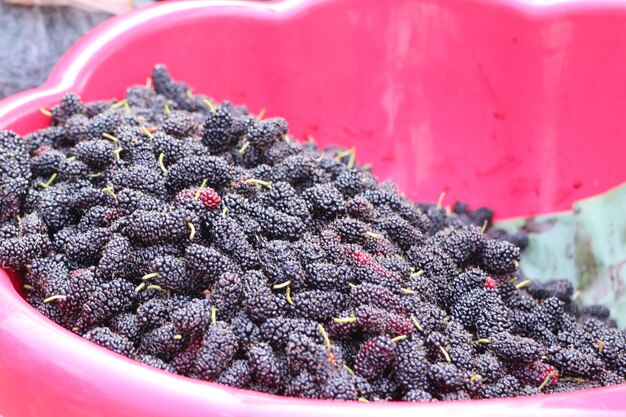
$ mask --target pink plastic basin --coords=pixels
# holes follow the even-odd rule
[[[267,115],[284,115],[298,137],[313,136],[319,144],[356,145],[360,162],[371,161],[380,179],[393,178],[410,197],[431,201],[447,190],[446,204],[458,197],[473,205],[490,205],[502,217],[567,209],[575,199],[599,193],[626,180],[626,124],[626,3],[622,1],[424,0],[351,0],[331,1],[297,0],[262,4],[218,1],[176,2],[144,8],[108,22],[86,36],[66,54],[44,86],[0,101],[0,129],[12,129],[22,134],[44,127],[49,120],[37,110],[50,107],[71,90],[87,100],[121,97],[127,85],[144,82],[154,63],[166,63],[174,76],[219,99],[248,104],[253,113],[267,107]],[[52,323],[27,305],[7,274],[0,270],[0,416],[292,416],[446,416],[626,416],[626,386],[528,398],[428,404],[366,404],[290,399],[237,390],[161,372],[100,348]]]

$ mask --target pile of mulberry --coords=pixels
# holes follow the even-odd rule
[[[124,100],[84,103],[72,93],[51,109],[51,127],[23,136],[0,130],[0,263],[20,274],[26,300],[49,319],[92,342],[160,370],[216,383],[278,395],[350,401],[436,401],[536,395],[623,383],[626,376],[626,337],[603,306],[578,306],[569,282],[529,282],[519,269],[520,253],[529,243],[526,233],[507,234],[492,228],[493,211],[483,207],[474,210],[459,201],[451,210],[434,203],[414,203],[403,196],[391,182],[379,183],[369,169],[354,161],[354,151],[297,141],[284,118],[263,119],[238,106],[193,93],[187,84],[173,80],[163,66],[156,66],[152,75],[153,87],[130,87]]]

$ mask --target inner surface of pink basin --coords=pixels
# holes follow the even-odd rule
[[[0,127],[24,134],[46,126],[50,120],[37,109],[52,107],[67,92],[76,92],[86,100],[121,98],[127,86],[144,83],[154,64],[165,63],[175,77],[189,83],[196,91],[247,106],[255,113],[266,107],[268,116],[281,115],[290,122],[291,132],[302,139],[311,134],[320,145],[356,146],[359,163],[371,162],[379,179],[393,179],[407,196],[422,201],[435,201],[442,191],[448,192],[444,205],[461,198],[472,206],[485,205],[494,208],[499,218],[569,209],[573,201],[604,191],[626,180],[626,120],[626,3],[622,1],[424,0],[292,0],[266,3],[207,1],[165,3],[145,8],[107,22],[85,37],[66,54],[44,86],[0,101]],[[424,404],[371,404],[300,400],[238,390],[167,374],[104,350],[57,326],[29,307],[17,292],[9,276],[0,270],[0,416],[306,416],[413,416],[420,412],[433,416],[621,416],[626,415],[626,386],[516,399]]]

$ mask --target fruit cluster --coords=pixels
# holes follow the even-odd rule
[[[531,283],[518,270],[520,251],[529,243],[525,233],[508,234],[491,227],[492,213],[488,208],[471,209],[459,202],[452,207],[408,201],[391,182],[379,183],[366,166],[356,165],[353,150],[320,149],[311,141],[301,144],[288,134],[288,124],[281,118],[262,119],[237,106],[193,94],[187,85],[173,80],[163,66],[154,67],[152,86],[129,87],[124,100],[85,103],[71,93],[49,112],[52,126],[21,138],[9,131],[0,132],[0,262],[21,274],[26,300],[48,318],[95,343],[156,368],[230,386],[295,397],[369,401],[435,401],[532,395],[622,383],[626,374],[626,338],[602,306],[580,307],[569,282]]]

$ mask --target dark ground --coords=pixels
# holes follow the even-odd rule
[[[65,50],[69,47],[81,36],[95,26],[111,16],[104,13],[89,12],[69,7],[29,7],[9,5],[0,0],[0,99],[16,92],[34,87],[43,83],[53,67]],[[147,3],[147,1],[133,3]]]

